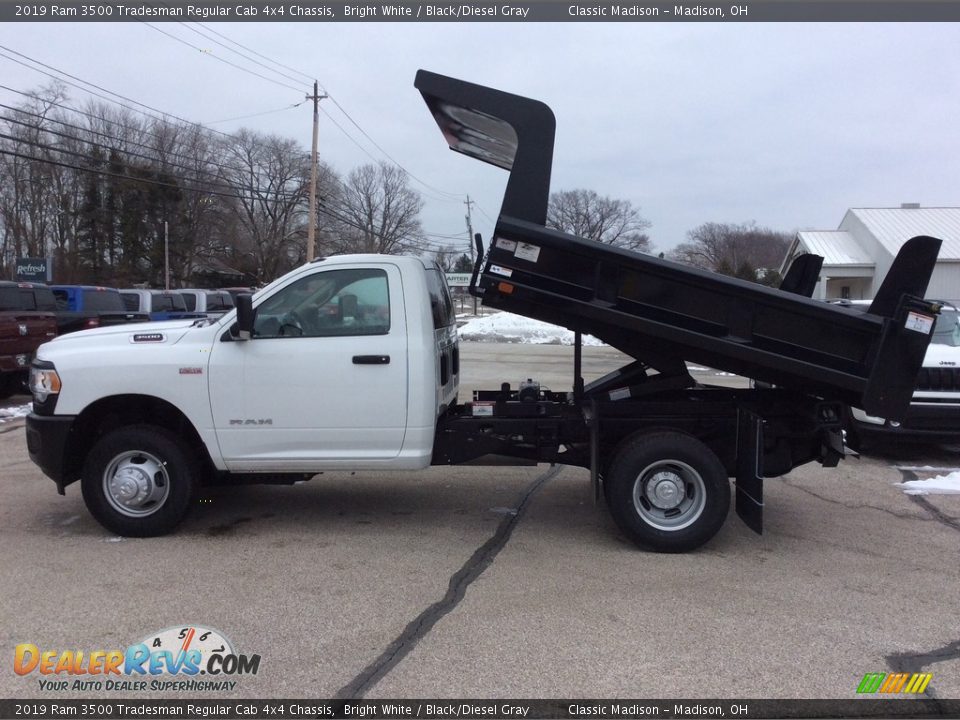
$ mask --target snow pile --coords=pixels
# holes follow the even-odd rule
[[[26,405],[19,406],[0,408],[0,424],[10,421],[17,418],[25,417],[31,412],[31,404],[24,404]]]
[[[940,494],[960,494],[960,471],[954,471],[947,475],[941,475],[925,480],[912,480],[897,484],[906,494],[915,495]]]
[[[574,334],[571,330],[510,313],[505,312],[498,313],[470,320],[459,328],[460,339],[467,341],[570,345],[574,345]],[[602,346],[604,343],[592,336],[583,335],[583,346]]]

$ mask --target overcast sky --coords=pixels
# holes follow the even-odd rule
[[[776,230],[835,229],[848,207],[887,207],[915,201],[927,206],[960,205],[960,24],[548,23],[539,24],[263,23],[210,23],[210,27],[268,57],[314,77],[385,151],[427,186],[412,184],[425,195],[424,228],[435,236],[464,233],[464,204],[437,194],[435,188],[476,199],[473,228],[489,240],[507,176],[506,172],[449,151],[412,82],[421,68],[543,100],[558,118],[552,190],[585,188],[633,202],[652,223],[649,233],[657,250],[669,250],[701,222],[756,222]],[[0,30],[1,44],[108,89],[188,119],[207,122],[281,108],[302,100],[304,95],[231,68],[140,23],[80,24],[6,24]],[[211,126],[226,132],[243,126],[296,138],[309,149],[312,116],[308,103],[294,109]],[[319,155],[343,174],[371,159],[322,114]],[[0,57],[0,82],[22,90],[39,86],[46,78]],[[160,28],[221,57],[269,74],[175,23],[159,23]],[[383,157],[328,99],[321,106],[376,158]],[[19,99],[0,89],[2,102]]]

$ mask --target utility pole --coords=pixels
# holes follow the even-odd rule
[[[471,207],[474,202],[469,198],[469,194],[467,194],[466,199],[464,203],[467,207],[467,212],[465,219],[468,231],[468,243],[470,251],[470,255],[472,262],[474,259],[474,244],[473,239],[474,235],[472,225]]]
[[[464,204],[467,206],[467,212],[465,219],[468,231],[468,243],[470,250],[471,261],[475,262],[474,241],[473,242],[474,235],[472,225],[471,207],[474,201],[470,200],[468,193]],[[476,295],[473,298],[473,314],[477,316],[478,306]]]
[[[165,261],[165,289],[169,291],[170,287],[169,260],[169,248],[168,227],[168,223],[165,219],[164,224],[164,239]]]
[[[318,134],[319,112],[319,101],[327,97],[326,93],[320,96],[317,81],[314,81],[313,95],[307,95],[305,99],[313,101],[313,121],[311,167],[310,191],[308,219],[307,252],[306,258],[308,262],[314,260],[315,250],[316,204],[316,194],[318,163]]]

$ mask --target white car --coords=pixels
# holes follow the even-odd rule
[[[860,408],[851,408],[851,432],[863,438],[882,435],[907,439],[947,442],[960,441],[960,310],[951,305],[944,305],[936,322],[932,340],[926,352],[924,362],[917,379],[916,387],[908,414],[902,423],[868,415]],[[869,305],[869,301],[852,301],[850,306]]]

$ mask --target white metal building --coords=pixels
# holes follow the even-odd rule
[[[814,293],[815,298],[826,299],[839,298],[872,299],[900,248],[906,240],[918,235],[929,235],[943,240],[938,262],[928,287],[927,298],[960,302],[960,208],[923,208],[912,203],[897,208],[854,208],[847,211],[837,231],[800,231],[791,245],[781,268],[782,274],[797,255],[809,252],[823,256],[824,261],[819,282]]]

